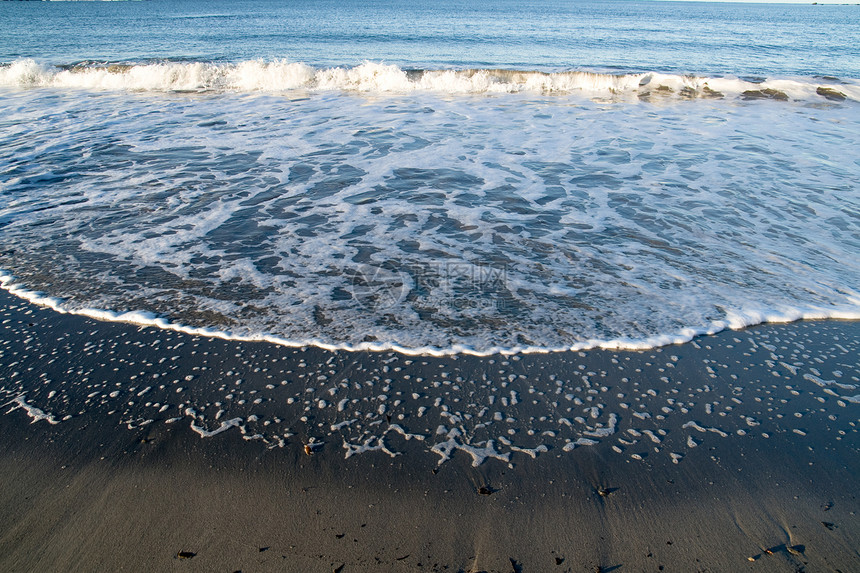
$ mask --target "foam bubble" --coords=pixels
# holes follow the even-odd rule
[[[31,419],[31,423],[35,423],[44,420],[51,425],[59,424],[59,420],[56,420],[53,415],[45,412],[39,408],[27,403],[24,395],[20,395],[5,405],[14,405],[7,413],[9,413],[17,409],[23,409]]]

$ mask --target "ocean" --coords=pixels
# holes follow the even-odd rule
[[[756,323],[812,318],[860,318],[860,31],[857,6],[598,1],[557,2],[251,1],[159,0],[138,2],[5,2],[0,5],[0,267],[4,286],[18,295],[67,312],[241,339],[264,339],[291,346],[444,355],[539,352],[594,348],[648,348]]]

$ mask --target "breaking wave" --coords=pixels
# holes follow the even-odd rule
[[[297,90],[378,93],[436,92],[446,94],[498,94],[502,93],[581,94],[592,96],[643,96],[691,98],[737,98],[744,99],[860,101],[860,82],[829,77],[782,79],[748,79],[667,74],[657,72],[612,74],[587,71],[566,71],[551,73],[539,71],[495,69],[457,69],[435,70],[406,69],[390,64],[366,62],[354,67],[316,68],[300,62],[255,60],[235,63],[181,62],[169,61],[137,64],[89,62],[58,66],[49,66],[26,59],[0,65],[0,86],[18,88],[60,88],[122,91],[191,92],[288,92]]]

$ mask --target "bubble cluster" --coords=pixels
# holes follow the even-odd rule
[[[856,435],[860,400],[860,365],[855,322],[811,322],[767,326],[695,339],[692,343],[642,351],[598,350],[541,355],[413,357],[392,352],[333,352],[315,348],[292,349],[263,342],[236,342],[68,316],[59,321],[55,313],[3,296],[8,301],[0,314],[0,369],[3,412],[34,423],[63,424],[82,417],[136,431],[158,423],[186,427],[202,439],[219,439],[231,431],[268,448],[309,447],[314,455],[436,455],[440,464],[456,456],[468,456],[474,466],[485,462],[524,463],[539,456],[576,455],[579,448],[600,446],[630,460],[647,463],[656,458],[680,463],[692,449],[725,439],[762,439],[791,432],[801,439],[809,432],[826,432],[837,440]]]

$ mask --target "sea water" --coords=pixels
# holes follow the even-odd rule
[[[17,293],[64,311],[298,345],[399,350],[408,353],[489,353],[613,347],[647,348],[730,327],[807,317],[860,318],[860,7],[848,6],[650,2],[404,2],[248,1],[243,3],[196,1],[0,3],[0,270]]]

